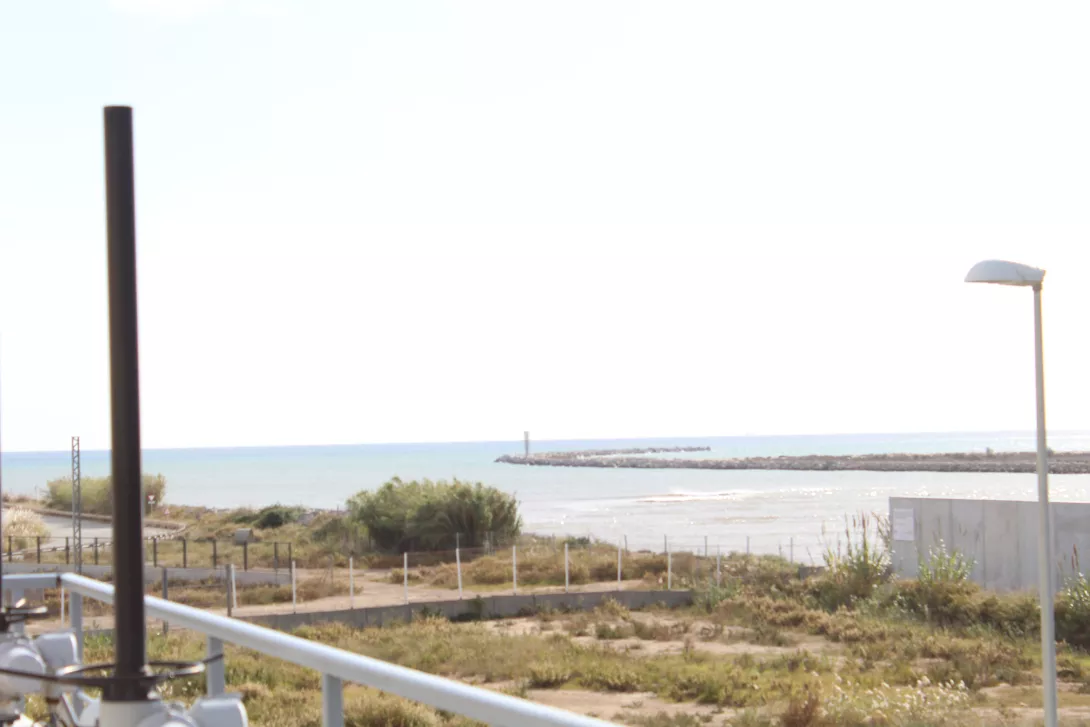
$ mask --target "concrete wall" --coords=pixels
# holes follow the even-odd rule
[[[271,571],[243,571],[236,568],[236,584],[240,586],[245,585],[274,584],[290,584],[290,571],[282,570],[278,573]],[[200,581],[210,579],[223,579],[225,575],[225,568],[168,568],[168,579],[172,581]],[[74,566],[58,564],[16,563],[2,563],[3,573],[75,572]],[[99,579],[110,578],[113,567],[105,565],[99,566],[84,564],[82,573],[89,577]],[[145,565],[145,580],[148,584],[160,582],[163,569]]]
[[[897,514],[909,511],[913,513],[912,540],[900,540],[895,526],[891,567],[898,576],[910,578],[918,576],[919,561],[941,540],[949,551],[955,549],[974,563],[970,579],[989,589],[1000,591],[1033,590],[1037,589],[1038,559],[1038,506],[1037,502],[916,498],[889,498],[890,520],[896,526]],[[1075,549],[1088,560],[1083,569],[1090,569],[1090,503],[1053,503],[1051,507],[1053,528],[1053,544],[1058,589],[1074,573],[1071,560]]]
[[[656,605],[675,607],[692,604],[692,593],[688,591],[621,591],[613,592],[500,595],[475,599],[440,601],[402,605],[319,612],[303,612],[292,614],[272,614],[245,617],[240,620],[283,631],[290,631],[301,626],[326,622],[339,622],[361,627],[406,622],[412,619],[413,615],[427,613],[440,614],[451,620],[479,618],[494,618],[530,615],[545,610],[591,610],[607,599],[612,599],[631,609],[640,609]]]

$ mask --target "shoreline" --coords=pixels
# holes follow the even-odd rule
[[[554,452],[531,455],[504,455],[494,461],[500,463],[533,466],[654,469],[834,471],[985,473],[1036,473],[1036,454],[1032,452],[973,452],[922,454],[814,455],[714,459],[657,458],[632,456],[645,453],[697,451],[709,451],[709,448],[680,448],[652,449],[641,452],[630,450],[598,450],[579,452]],[[1049,454],[1049,473],[1054,474],[1090,474],[1090,452],[1058,452]]]

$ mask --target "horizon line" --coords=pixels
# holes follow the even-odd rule
[[[783,434],[679,435],[643,436],[631,437],[595,437],[530,439],[530,443],[557,442],[604,442],[670,440],[749,439],[786,438],[914,436],[941,436],[974,434],[995,435],[1036,435],[1033,429],[1019,430],[959,430],[935,431],[859,432],[801,433]],[[523,439],[444,440],[357,442],[314,444],[275,444],[149,447],[142,448],[141,452],[175,452],[209,450],[231,450],[294,449],[350,447],[373,447],[403,445],[511,444],[523,444]],[[69,453],[68,449],[55,450],[8,450],[0,454],[46,454]],[[1070,429],[1051,430],[1052,434],[1090,433],[1090,430]],[[84,453],[110,453],[112,449],[84,449]]]

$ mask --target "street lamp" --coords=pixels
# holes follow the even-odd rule
[[[1035,354],[1037,429],[1037,469],[1039,512],[1038,544],[1039,584],[1041,607],[1042,669],[1045,727],[1057,727],[1057,702],[1054,597],[1054,582],[1052,548],[1052,533],[1048,487],[1048,457],[1045,420],[1041,293],[1044,270],[1017,263],[998,260],[987,260],[974,265],[966,276],[966,282],[1032,287],[1034,297]]]

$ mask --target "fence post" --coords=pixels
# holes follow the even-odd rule
[[[13,558],[13,536],[9,535],[8,538],[8,562],[11,563]]]
[[[221,640],[208,635],[206,651],[207,656],[210,660],[206,667],[206,694],[211,697],[222,696],[225,692],[225,665],[223,659],[223,644]]]
[[[213,569],[218,568],[218,556],[217,543],[215,539],[212,539],[212,565]]]
[[[99,546],[98,539],[96,536],[93,540],[93,551],[94,563],[96,566],[99,565]]]
[[[162,570],[162,596],[163,600],[169,600],[168,595],[168,570],[165,566]],[[163,623],[163,634],[165,635],[169,633],[169,624],[164,618]]]
[[[565,593],[569,593],[569,545],[566,541],[564,544],[564,566],[565,588]]]
[[[716,583],[717,587],[721,586],[721,548],[717,543],[716,575]]]
[[[158,553],[157,555],[158,547],[158,539],[153,538],[152,541],[153,549],[152,547],[153,557],[153,567],[158,567]]]
[[[76,637],[77,643],[77,661],[82,664],[83,656],[83,646],[84,642],[83,623],[82,594],[72,591],[70,595],[69,616],[72,629]]]
[[[41,565],[41,536],[36,536],[36,553],[37,563]],[[9,553],[10,556],[10,550]]]
[[[512,546],[512,563],[513,585],[513,595],[517,595],[517,557],[516,546]]]
[[[322,705],[323,727],[344,727],[343,692],[343,686],[340,679],[328,674],[322,674]]]
[[[65,620],[65,590],[62,586],[60,589],[60,618],[61,626],[63,627]]]
[[[243,543],[244,568],[244,571],[248,571],[248,541]]]
[[[667,583],[667,590],[672,590],[672,555],[667,544],[667,576],[668,574]]]
[[[403,578],[404,600],[406,605],[409,605],[408,582],[408,552],[406,551],[403,555]]]
[[[182,558],[183,562],[182,566],[184,570],[184,568],[188,568],[187,545],[187,539],[182,537]]]
[[[617,562],[617,586],[619,592],[622,588],[622,546],[620,542],[618,543]]]
[[[234,583],[233,564],[228,563],[225,567],[225,579],[227,603],[227,613],[228,617],[232,616],[235,602],[234,598],[233,587]]]
[[[70,564],[70,537],[66,536],[65,539],[65,561],[66,565]]]
[[[291,541],[287,543],[288,547],[288,558],[289,562],[294,563],[292,545]]]
[[[274,572],[278,572],[279,564],[279,553],[278,542],[274,542]]]
[[[455,552],[456,558],[456,564],[458,588],[459,600],[462,600],[463,596],[463,590],[462,575],[460,557],[460,548],[456,548]]]
[[[348,564],[349,574],[349,589],[350,587],[349,601],[350,609],[354,609],[354,559],[350,555]]]
[[[292,599],[293,613],[297,612],[296,583],[296,573],[295,560],[290,561],[291,581]]]

